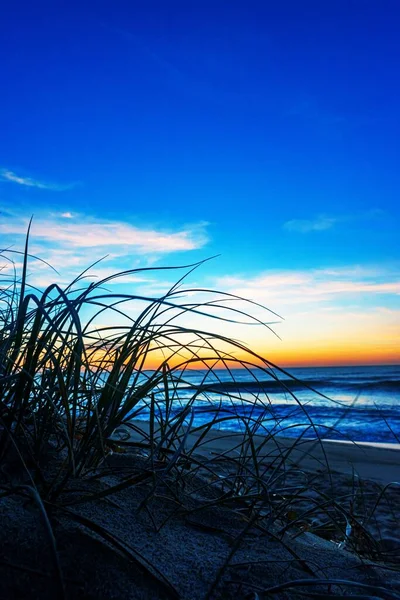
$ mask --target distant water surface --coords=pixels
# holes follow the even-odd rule
[[[193,407],[195,425],[206,422],[213,416],[215,407],[219,407],[221,415],[236,416],[218,427],[233,430],[242,430],[243,426],[239,416],[251,416],[253,423],[258,423],[258,433],[272,431],[287,436],[297,436],[301,433],[308,438],[315,438],[316,434],[323,438],[396,444],[400,442],[400,366],[354,366],[348,367],[329,367],[293,368],[288,370],[295,379],[276,371],[270,375],[259,370],[248,371],[244,369],[226,370],[215,370],[212,376],[201,370],[186,371],[179,386],[179,400],[184,405],[193,395],[193,387],[202,384],[202,390]],[[140,418],[148,418],[145,410]]]

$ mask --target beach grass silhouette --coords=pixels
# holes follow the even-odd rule
[[[297,540],[306,536],[322,540],[337,551],[350,552],[361,562],[372,561],[394,574],[397,560],[380,542],[377,526],[379,506],[393,502],[390,493],[396,484],[367,490],[355,473],[344,492],[338,484],[340,475],[331,469],[322,439],[320,424],[315,423],[289,384],[297,379],[238,340],[213,332],[214,321],[255,323],[271,334],[271,312],[265,307],[265,322],[251,314],[256,303],[247,300],[248,310],[239,309],[245,299],[229,294],[186,286],[187,278],[206,261],[167,269],[177,274],[176,283],[160,298],[110,291],[113,283],[124,276],[166,271],[156,267],[125,271],[94,282],[88,279],[89,268],[64,289],[55,283],[40,291],[29,284],[29,261],[41,260],[29,254],[29,230],[20,273],[14,267],[15,249],[3,249],[1,259],[8,267],[0,276],[0,502],[6,502],[6,513],[12,522],[14,509],[33,505],[48,553],[47,575],[23,563],[17,565],[3,553],[2,559],[35,588],[37,579],[59,598],[76,597],[78,588],[66,565],[71,553],[81,553],[79,538],[66,553],[61,524],[86,532],[137,569],[152,588],[153,597],[188,597],[154,553],[146,552],[146,535],[142,533],[138,545],[118,534],[105,518],[129,497],[135,507],[131,515],[146,515],[153,545],[162,553],[162,533],[176,520],[184,521],[184,532],[201,531],[201,535],[229,537],[228,550],[204,581],[203,598],[230,598],[241,592],[243,598],[296,597],[341,597],[345,592],[363,598],[399,598],[395,585],[327,575],[306,554],[298,552]],[[285,437],[285,422],[276,415],[264,383],[272,380],[296,402],[302,413],[301,432],[295,437]],[[296,564],[297,578],[289,570],[285,579],[265,575],[265,559],[250,551],[246,560],[240,548],[263,537],[283,549],[284,557],[271,556],[268,563]],[[238,367],[258,384],[245,397],[234,379]],[[203,329],[188,327],[191,315],[202,316],[209,326]],[[196,384],[186,375],[194,368],[201,369],[202,375]],[[303,465],[317,454],[318,468],[311,472]],[[210,299],[199,303],[192,302],[192,294],[200,291]],[[262,585],[248,573],[263,567]],[[219,381],[219,367],[229,374],[229,386]],[[208,418],[199,424],[195,417],[206,406]],[[27,546],[31,552],[37,542],[27,532]],[[245,565],[247,575],[236,576]]]

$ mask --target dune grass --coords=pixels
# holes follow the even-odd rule
[[[0,465],[2,472],[0,495],[31,495],[41,510],[58,577],[60,598],[66,593],[51,525],[55,514],[65,514],[104,539],[164,586],[166,597],[177,597],[177,592],[156,566],[94,521],[76,512],[77,506],[111,498],[119,491],[137,486],[147,486],[140,510],[148,510],[157,531],[178,513],[189,515],[206,507],[225,507],[241,516],[245,525],[207,595],[213,598],[243,538],[252,526],[287,545],[285,536],[313,530],[313,513],[323,514],[326,523],[315,528],[315,533],[376,559],[380,552],[363,525],[364,520],[353,512],[356,488],[351,498],[335,498],[333,476],[331,495],[318,489],[317,483],[299,465],[293,470],[290,457],[302,447],[305,432],[312,433],[319,444],[319,429],[311,420],[305,407],[301,407],[307,429],[290,444],[281,444],[278,434],[284,433],[285,423],[278,423],[267,393],[257,390],[243,413],[237,410],[238,403],[247,403],[235,385],[235,369],[240,367],[256,380],[259,373],[277,382],[284,371],[237,340],[213,332],[213,322],[248,322],[264,328],[271,335],[271,312],[247,300],[248,311],[242,310],[243,299],[233,295],[185,286],[186,277],[203,263],[174,268],[133,269],[93,282],[86,271],[65,289],[54,283],[42,291],[29,286],[28,262],[37,259],[28,254],[28,233],[25,250],[19,254],[7,249],[1,252],[3,267],[0,284]],[[113,284],[126,275],[142,276],[168,270],[178,274],[176,283],[160,298],[115,292]],[[236,436],[229,453],[204,453],[211,431],[241,421],[241,434]],[[166,495],[171,509],[162,522],[152,512],[152,498]],[[105,478],[111,473],[118,473],[118,482],[96,491],[81,484]],[[327,586],[326,597],[334,581],[323,582],[308,564],[302,564],[311,579],[305,585]],[[255,593],[255,597],[271,597],[287,588],[303,585],[296,581]],[[222,412],[211,396],[214,384],[222,400],[231,402],[232,413]],[[229,390],[218,387],[218,366],[232,375]],[[118,466],[118,456],[128,452],[135,457],[134,469]],[[188,328],[192,314],[208,320],[205,329]],[[195,417],[207,401],[210,421],[197,425]],[[202,368],[203,379],[196,384],[187,375],[190,368]],[[210,298],[200,303],[189,302],[194,292]],[[265,322],[251,314],[254,308],[265,310]],[[16,255],[23,260],[20,274],[13,267]],[[264,409],[260,416],[253,415],[252,408],[256,404]],[[339,581],[342,590],[355,583]],[[296,401],[296,395],[286,385],[286,392]]]

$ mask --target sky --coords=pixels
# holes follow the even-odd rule
[[[22,248],[29,218],[34,214],[30,249],[58,269],[60,276],[41,263],[31,261],[30,283],[44,288],[55,278],[64,284],[101,256],[109,255],[92,273],[95,277],[128,268],[189,264],[218,254],[190,276],[190,285],[215,288],[255,300],[283,317],[274,327],[280,339],[261,328],[232,328],[232,333],[281,365],[400,364],[400,201],[399,141],[400,137],[400,5],[397,0],[270,1],[193,1],[99,2],[18,2],[3,5],[0,23],[1,88],[0,101],[0,247]],[[159,294],[174,280],[170,272],[152,273],[119,281],[117,289]]]

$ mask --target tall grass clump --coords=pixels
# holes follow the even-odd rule
[[[261,326],[271,335],[270,312],[249,300],[245,311],[242,297],[198,288],[185,287],[185,278],[203,263],[176,268],[148,268],[125,271],[93,282],[86,271],[65,288],[55,283],[40,291],[29,284],[28,263],[38,259],[28,254],[28,237],[24,253],[3,249],[0,288],[0,437],[1,497],[20,495],[32,498],[40,510],[53,553],[60,594],[66,594],[51,523],[60,513],[92,531],[145,569],[165,587],[166,596],[177,594],[155,564],[149,564],[135,549],[129,548],[96,522],[79,512],[79,506],[107,499],[124,490],[140,487],[144,491],[139,508],[148,512],[157,531],[178,513],[189,519],[204,508],[225,508],[243,520],[244,527],[209,593],[210,597],[221,582],[243,537],[254,527],[284,544],[288,533],[311,529],[313,511],[323,515],[327,536],[351,547],[355,522],[363,530],[355,515],[340,500],[319,490],[302,469],[300,456],[306,433],[320,443],[318,429],[302,406],[302,434],[285,444],[277,434],[285,434],[285,423],[279,422],[263,386],[266,377],[278,382],[282,370],[238,340],[213,331],[213,323],[246,323]],[[140,276],[157,271],[178,273],[176,283],[160,297],[116,292],[114,286],[122,276]],[[244,369],[257,384],[250,401],[235,384],[235,368]],[[232,442],[228,450],[211,452],[208,445],[219,427]],[[161,517],[152,510],[154,499],[164,497],[166,509]],[[232,376],[228,388],[220,385],[217,366]],[[187,375],[192,368],[202,369],[196,383]],[[311,488],[315,493],[307,507],[302,504]],[[20,273],[14,267],[15,257],[23,260]],[[282,381],[282,389],[296,400],[292,390]],[[308,576],[320,581],[311,568],[305,565]],[[193,294],[202,294],[203,302],[192,302]],[[100,489],[91,484],[103,480],[108,482]],[[254,314],[254,308],[265,313],[265,320]],[[189,326],[192,321],[206,323],[205,327]],[[206,412],[208,420],[198,418]],[[233,427],[241,433],[228,432]]]

